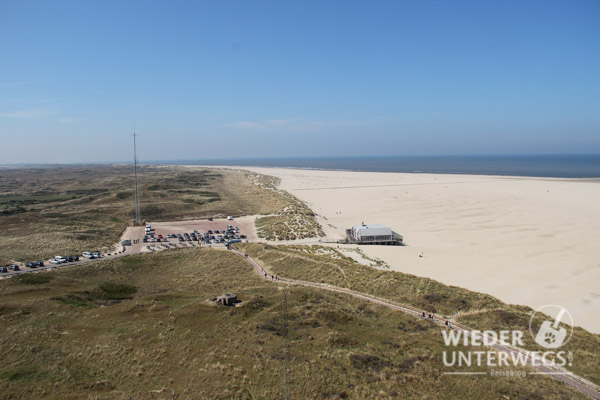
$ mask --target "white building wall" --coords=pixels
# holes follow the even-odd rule
[[[352,227],[352,235],[356,240],[371,241],[375,241],[392,240],[392,233],[391,228],[387,227],[383,225],[358,225]]]

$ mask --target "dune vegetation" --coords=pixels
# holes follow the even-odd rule
[[[280,189],[278,189],[279,179],[275,177],[262,175],[251,175],[256,185],[266,191],[286,200],[283,205],[271,215],[258,218],[256,221],[257,234],[261,238],[272,241],[283,240],[292,240],[325,236],[322,228],[316,220],[314,212],[303,202],[287,192]]]
[[[15,261],[22,262],[48,258],[57,255],[79,254],[83,251],[108,249],[118,241],[127,224],[135,215],[135,202],[132,166],[79,165],[66,167],[11,169],[0,170],[0,236],[0,265]],[[249,215],[273,215],[285,209],[290,220],[298,218],[308,224],[314,224],[305,206],[292,196],[277,190],[265,190],[260,182],[268,182],[270,178],[239,170],[154,166],[141,166],[139,172],[140,204],[142,219],[152,221],[163,221]],[[261,220],[261,229],[278,231],[278,221]]]
[[[354,290],[422,309],[479,330],[518,330],[528,333],[530,317],[534,310],[526,306],[510,305],[488,295],[453,286],[446,285],[431,279],[397,272],[378,269],[363,265],[346,256],[334,248],[321,246],[276,246],[259,243],[245,243],[237,246],[243,251],[247,252],[264,266],[266,270],[283,277],[313,282],[325,283]],[[596,383],[600,383],[600,337],[576,326],[570,341],[560,349],[573,352],[573,363],[566,368]],[[544,350],[528,335],[524,335],[524,343],[528,350]],[[534,322],[536,331],[543,321],[537,318]]]
[[[445,349],[438,326],[344,295],[337,295],[307,288],[286,287],[258,278],[239,254],[216,249],[190,248],[97,261],[62,270],[37,274],[51,279],[14,279],[0,280],[0,399],[172,399],[174,394],[180,399],[277,399],[287,394],[296,399],[361,399],[446,398],[513,399],[582,398],[557,381],[543,376],[500,378],[488,376],[444,376],[441,355]],[[223,293],[236,293],[241,301],[237,307],[217,306],[210,300]]]

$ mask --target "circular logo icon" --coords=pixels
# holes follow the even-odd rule
[[[544,305],[536,309],[537,310],[531,316],[529,324],[529,330],[532,337],[536,343],[545,348],[550,349],[555,349],[567,343],[571,336],[573,331],[573,319],[570,313],[564,307],[556,305]],[[539,314],[544,320],[538,329],[534,322],[535,316]],[[555,315],[555,319],[549,319],[548,315]]]

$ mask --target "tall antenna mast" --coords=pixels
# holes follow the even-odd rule
[[[135,188],[135,204],[136,208],[135,225],[140,225],[141,221],[139,205],[138,183],[137,172],[137,165],[138,161],[137,156],[136,139],[137,135],[134,128],[133,140],[134,138],[134,166]]]

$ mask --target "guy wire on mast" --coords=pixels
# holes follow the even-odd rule
[[[135,221],[135,225],[140,225],[141,221],[139,205],[138,179],[137,176],[137,165],[138,161],[137,157],[136,138],[136,136],[141,136],[136,134],[135,129],[134,131],[133,137],[134,141],[134,167],[135,189],[135,207],[136,212]]]
[[[288,328],[289,330],[288,321],[287,298],[284,289],[282,292],[282,317],[284,344],[284,353],[283,360],[284,358],[283,385],[283,391],[282,396],[283,400],[290,400],[290,362],[289,335]]]

